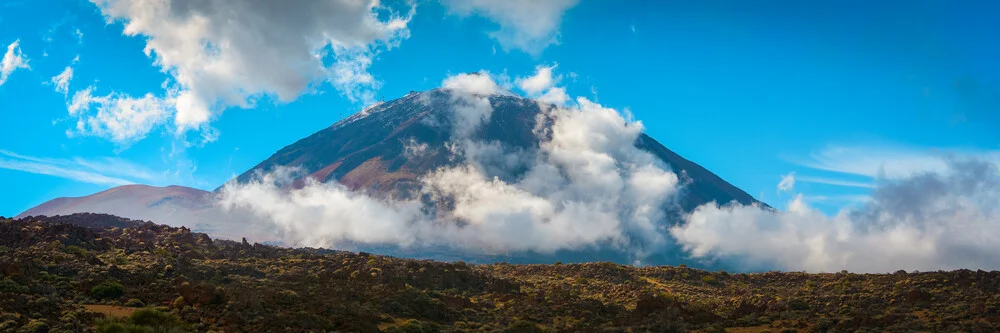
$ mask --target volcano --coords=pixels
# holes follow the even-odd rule
[[[234,181],[242,183],[250,180],[256,175],[269,172],[281,167],[300,167],[308,177],[321,182],[339,182],[354,190],[366,190],[386,196],[408,196],[408,192],[419,184],[418,178],[440,168],[462,162],[451,159],[448,143],[455,141],[454,113],[445,111],[455,108],[455,99],[447,89],[436,89],[422,93],[414,92],[395,100],[374,105],[333,125],[285,147],[257,165],[238,176]],[[538,127],[545,104],[511,94],[491,94],[489,100],[492,111],[489,119],[471,134],[470,139],[481,142],[494,142],[509,148],[526,150],[537,149],[542,139],[534,133]],[[681,196],[681,206],[685,212],[712,201],[722,204],[734,202],[742,205],[761,204],[751,196],[703,167],[682,157],[647,135],[640,134],[634,145],[652,154],[677,172],[685,175],[685,195]],[[516,178],[515,174],[499,176],[504,180]],[[420,150],[420,154],[412,154],[407,151]]]
[[[555,119],[551,115],[558,106],[518,96],[508,92],[471,93],[441,88],[423,92],[412,92],[400,98],[374,105],[281,149],[265,160],[211,192],[181,187],[124,186],[81,198],[58,198],[26,211],[20,215],[63,215],[80,212],[104,213],[174,225],[183,225],[221,237],[238,238],[242,232],[267,240],[269,229],[238,228],[241,220],[227,217],[211,201],[228,186],[252,183],[263,175],[286,169],[294,169],[296,177],[285,188],[294,189],[318,183],[339,184],[349,190],[385,200],[418,200],[427,203],[426,178],[437,171],[467,164],[471,158],[469,151],[455,153],[459,142],[474,142],[486,147],[500,147],[499,152],[478,160],[477,165],[487,177],[503,184],[519,182],[534,170],[522,163],[511,163],[511,156],[539,155],[551,137]],[[644,133],[638,133],[631,145],[654,157],[656,163],[676,174],[679,181],[679,193],[669,207],[656,207],[669,211],[658,224],[668,227],[679,222],[681,215],[707,203],[767,206],[705,168],[680,156]],[[549,251],[524,251],[504,254],[503,261],[518,262],[584,261],[603,260],[629,262],[634,258],[598,247]],[[470,259],[461,252],[437,247],[424,249],[418,253],[391,246],[354,247],[393,255],[442,259]],[[676,263],[682,259],[681,250],[671,245],[650,263]],[[437,209],[452,209],[455,203],[436,202]],[[583,137],[600,133],[571,133]],[[495,256],[477,258],[496,261]]]

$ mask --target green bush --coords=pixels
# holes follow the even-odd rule
[[[129,299],[125,304],[125,306],[132,307],[142,307],[145,305],[144,304],[141,300],[133,298],[131,299]]]
[[[705,275],[707,276],[703,276],[701,280],[705,283],[711,285],[716,285],[719,283],[717,279],[714,276],[710,275]]]
[[[91,288],[90,293],[92,297],[99,299],[114,299],[119,298],[123,296],[125,292],[124,286],[119,283],[115,282],[111,282],[105,281],[98,285]]]

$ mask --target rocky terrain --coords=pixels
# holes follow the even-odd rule
[[[0,218],[0,332],[512,332],[952,332],[995,332],[1000,330],[1000,272],[962,270],[947,272],[902,272],[882,274],[768,272],[753,274],[733,274],[680,267],[636,267],[605,263],[535,265],[445,263],[318,249],[293,249],[215,239],[192,231],[96,213],[53,217]]]

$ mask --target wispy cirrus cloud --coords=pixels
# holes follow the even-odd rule
[[[795,179],[800,182],[868,189],[876,188],[876,182],[880,179],[895,180],[929,172],[945,172],[949,170],[947,161],[951,158],[973,158],[1000,166],[1000,150],[974,150],[958,148],[924,148],[899,145],[877,144],[859,145],[829,145],[804,157],[785,157],[784,159],[792,163],[805,168],[796,175]],[[815,174],[824,174],[816,177]]]
[[[958,148],[925,148],[897,145],[860,144],[858,145],[831,145],[810,154],[805,158],[785,158],[790,162],[812,169],[873,178],[881,177],[894,179],[906,177],[925,172],[948,170],[948,166],[944,158],[949,156],[962,157],[974,157],[1000,164],[1000,151],[971,150]]]
[[[119,158],[112,157],[94,158],[83,158],[79,157],[67,158],[54,158],[30,156],[0,149],[0,168],[57,177],[95,185],[117,186],[131,184],[168,185],[176,180],[170,172],[162,172],[154,171],[135,163]]]
[[[848,187],[867,188],[874,188],[875,184],[871,182],[854,181],[848,180],[844,180],[832,178],[821,177],[805,176],[800,176],[795,179],[800,182],[814,183],[831,185]]]

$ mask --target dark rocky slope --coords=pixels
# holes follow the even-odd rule
[[[783,273],[731,274],[665,266],[639,268],[606,263],[531,265],[450,263],[402,259],[368,254],[312,249],[292,249],[213,239],[190,230],[97,214],[80,214],[57,218],[0,219],[0,332],[91,332],[102,316],[88,309],[104,310],[96,305],[148,306],[180,320],[172,332],[324,332],[608,332],[645,331],[762,332],[997,332],[1000,328],[1000,272],[967,271],[878,274],[833,273],[829,274]]]

